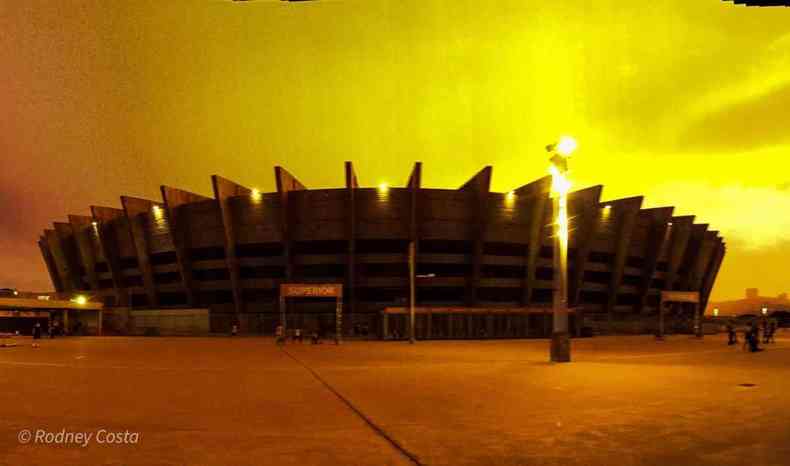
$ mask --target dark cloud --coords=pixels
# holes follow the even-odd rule
[[[723,152],[735,152],[756,150],[762,148],[790,143],[790,131],[788,131],[788,109],[790,109],[790,82],[771,91],[755,97],[722,107],[701,117],[686,127],[677,142],[691,150],[709,150]]]

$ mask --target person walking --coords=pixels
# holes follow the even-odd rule
[[[231,336],[234,337],[237,335],[238,331],[238,325],[235,323],[234,323],[231,328]]]
[[[737,335],[734,324],[732,322],[728,322],[726,326],[728,334],[728,345],[733,345],[737,344]]]
[[[766,344],[769,342],[769,336],[770,338],[769,329],[769,324],[768,319],[764,318],[763,319],[762,323],[763,337],[763,343]]]
[[[39,347],[39,342],[38,344],[37,340],[41,339],[41,324],[37,321],[35,325],[34,325],[32,334],[34,342],[33,341],[32,347],[36,348]]]
[[[759,346],[759,327],[757,321],[753,321],[750,332],[749,348],[751,352],[757,352],[762,350]]]
[[[775,343],[775,333],[777,329],[777,323],[775,320],[771,320],[769,327],[769,330],[768,343]]]

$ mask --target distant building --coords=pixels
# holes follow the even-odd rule
[[[780,294],[776,297],[759,296],[759,290],[756,288],[746,288],[744,299],[709,303],[706,309],[706,315],[714,315],[714,309],[718,309],[718,316],[734,316],[746,314],[752,314],[757,315],[761,313],[763,307],[767,308],[768,312],[781,311],[790,311],[790,301],[787,293]]]

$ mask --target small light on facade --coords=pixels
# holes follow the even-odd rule
[[[514,199],[516,194],[515,193],[514,191],[510,191],[506,194],[506,198],[509,200],[513,200]]]
[[[674,226],[673,225],[673,222],[669,222],[668,225],[670,227]]]
[[[251,196],[252,200],[257,201],[261,200],[262,196],[261,192],[257,188],[253,188],[251,191]]]
[[[605,205],[604,208],[605,210],[609,210],[613,207],[610,205]]]
[[[719,309],[718,308],[714,308],[713,311],[713,315],[716,317],[718,317],[719,313]]]
[[[152,210],[155,218],[157,219],[161,219],[163,215],[161,207],[157,205],[153,205]]]
[[[14,296],[18,296],[18,294],[19,294],[17,290],[14,290],[13,292]]]
[[[763,315],[767,315],[768,311],[768,308],[767,307],[763,307],[762,310],[761,309]]]
[[[389,189],[389,187],[388,183],[384,182],[383,182],[378,185],[378,191],[383,194],[386,193],[388,193]]]
[[[79,295],[72,299],[72,302],[77,303],[75,304],[83,305],[87,303],[87,298],[83,295]]]
[[[98,225],[99,224],[95,221],[92,221],[91,224],[93,227],[97,227]]]

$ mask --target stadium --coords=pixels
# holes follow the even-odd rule
[[[415,289],[417,338],[507,338],[544,337],[550,334],[553,269],[551,179],[546,176],[506,193],[490,192],[492,167],[486,167],[457,189],[434,189],[421,185],[421,164],[417,162],[403,186],[360,187],[351,162],[345,162],[345,186],[334,189],[310,189],[281,167],[275,167],[276,192],[264,193],[217,176],[212,176],[213,198],[162,185],[160,201],[121,196],[119,207],[90,206],[91,215],[71,215],[44,231],[38,242],[56,292],[66,295],[81,294],[104,304],[105,310],[176,315],[202,309],[207,317],[206,332],[226,332],[236,322],[243,333],[272,334],[280,319],[281,302],[285,304],[288,327],[330,333],[339,325],[345,337],[402,338],[406,335],[411,284]],[[601,201],[602,186],[598,185],[569,193],[568,301],[573,334],[651,331],[663,290],[699,292],[700,307],[704,309],[726,250],[724,240],[706,224],[694,224],[694,216],[673,216],[673,207],[642,209],[643,197]],[[342,300],[335,296],[281,297],[282,284],[333,285],[342,291]],[[677,304],[672,312],[678,322],[688,319],[689,307]],[[414,244],[415,272],[410,272],[410,244]],[[336,322],[336,307],[342,311],[342,322]]]

